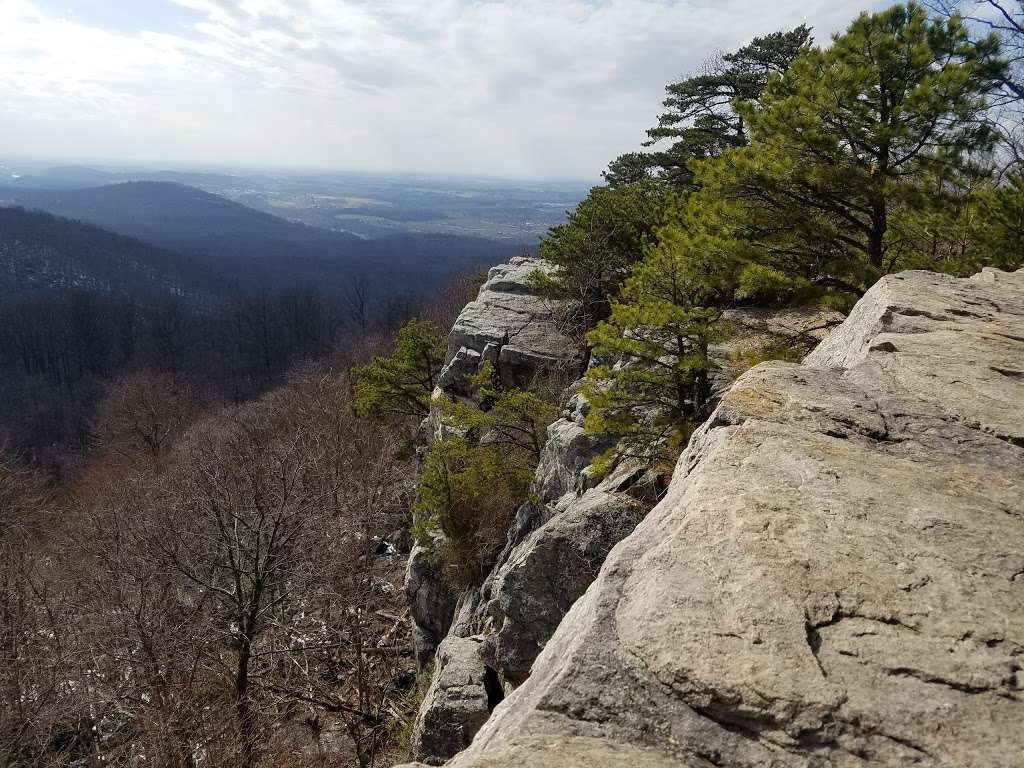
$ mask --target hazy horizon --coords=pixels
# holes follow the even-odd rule
[[[20,168],[30,171],[57,171],[63,169],[91,170],[118,175],[140,174],[140,181],[148,174],[168,173],[225,175],[242,177],[277,175],[287,177],[347,176],[377,178],[404,178],[429,180],[554,185],[591,185],[600,182],[601,168],[589,176],[541,176],[501,173],[417,170],[409,168],[363,168],[317,165],[264,165],[240,163],[207,163],[186,161],[128,160],[113,158],[82,158],[71,156],[41,156],[0,154],[0,186],[9,182],[8,169],[16,171]]]
[[[848,3],[831,0],[708,3],[701,0],[497,0],[493,2],[392,0],[370,3],[360,0],[1,0],[0,22],[9,43],[1,51],[0,112],[7,156],[33,162],[191,170],[405,174],[489,179],[572,181],[596,180],[610,158],[637,148],[657,116],[666,83],[696,69],[709,56],[741,46],[753,37],[808,22],[820,41],[849,22],[856,12]]]

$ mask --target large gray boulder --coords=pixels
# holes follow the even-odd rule
[[[413,635],[418,669],[423,670],[432,660],[437,647],[447,634],[456,608],[456,597],[438,572],[434,564],[431,550],[418,543],[413,545],[406,567],[405,586],[406,596],[413,622]]]
[[[485,629],[493,638],[493,663],[506,687],[520,685],[526,680],[534,661],[576,599],[580,597],[596,576],[609,551],[632,531],[651,507],[625,495],[594,488],[573,500],[513,549],[497,570],[489,591]]]
[[[968,280],[914,272],[886,278],[870,291],[848,321],[802,365],[766,363],[746,373],[730,390],[681,458],[668,495],[610,555],[587,593],[573,605],[536,661],[529,679],[499,706],[469,747],[450,763],[458,768],[610,765],[772,768],[788,767],[925,766],[1016,768],[1024,764],[1024,390],[1024,273],[987,272]]]
[[[484,723],[500,697],[500,685],[489,674],[481,652],[481,640],[477,638],[464,638],[452,636],[446,639],[437,650],[434,676],[414,725],[411,750],[415,759],[430,765],[439,765],[469,745],[474,735]]]
[[[529,257],[515,257],[510,262],[492,268],[477,297],[462,310],[449,335],[448,363],[438,379],[441,390],[457,392],[465,387],[465,380],[485,362],[491,362],[506,385],[524,385],[538,374],[579,366],[578,349],[564,333],[559,322],[560,304],[538,294],[531,282],[531,274],[551,268],[543,260]]]
[[[594,458],[615,444],[616,440],[587,434],[583,424],[590,406],[580,392],[583,382],[579,381],[570,388],[567,406],[561,417],[548,427],[546,442],[535,473],[534,491],[542,502],[555,502],[568,494],[579,494],[583,489],[580,484],[583,473],[592,462]]]

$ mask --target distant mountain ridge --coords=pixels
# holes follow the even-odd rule
[[[86,222],[165,248],[209,260],[212,268],[234,277],[242,288],[266,287],[295,282],[311,282],[326,288],[344,286],[354,274],[362,274],[391,290],[422,291],[437,285],[453,272],[493,263],[516,252],[511,244],[471,237],[427,234],[400,234],[369,240],[350,234],[289,221],[198,189],[173,182],[136,181],[82,189],[47,190],[0,187],[0,205],[16,205]]]
[[[73,288],[84,288],[106,292],[160,292],[197,297],[222,292],[230,282],[226,276],[200,259],[180,254],[88,224],[40,212],[14,207],[0,207],[0,296],[28,291]]]

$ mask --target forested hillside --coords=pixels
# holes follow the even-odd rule
[[[41,212],[12,207],[0,207],[0,296],[40,290],[76,288],[106,293],[149,293],[185,296],[197,300],[227,291],[231,280],[225,272],[201,258],[183,255],[90,225]]]
[[[1024,259],[1024,171],[1020,141],[1024,93],[1024,4],[993,1],[932,8],[912,2],[863,13],[829,42],[806,26],[765,33],[667,86],[662,115],[540,246],[539,257],[512,258],[482,279],[474,240],[411,236],[370,241],[287,222],[180,185],[138,184],[36,194],[24,201],[180,250],[239,282],[207,303],[170,275],[174,254],[59,218],[7,210],[61,277],[0,304],[0,765],[13,767],[384,768],[408,761],[466,766],[702,766],[911,765],[1015,768],[1021,752],[1022,557],[1019,483],[1021,459],[1020,282]],[[117,268],[118,259],[146,276],[140,289]],[[97,265],[88,285],[78,283],[87,256]]]
[[[16,205],[86,222],[189,256],[208,269],[229,274],[233,285],[246,292],[298,282],[312,283],[328,291],[346,287],[355,275],[387,287],[389,294],[403,291],[421,293],[443,284],[450,276],[471,267],[480,267],[517,253],[518,245],[480,238],[406,233],[371,239],[289,221],[189,186],[167,182],[129,182],[74,190],[53,190],[0,188],[0,204]]]
[[[518,252],[516,245],[460,236],[401,234],[373,240],[287,221],[184,185],[154,182],[57,191],[34,190],[0,194],[0,199],[61,214],[0,206],[0,361],[0,388],[11,407],[0,414],[0,438],[51,467],[61,467],[87,447],[93,410],[105,385],[124,372],[141,369],[187,378],[208,397],[241,402],[282,381],[291,365],[323,359],[348,335],[388,332],[457,277]]]

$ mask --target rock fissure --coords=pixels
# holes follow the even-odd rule
[[[940,677],[919,669],[907,667],[897,667],[891,668],[883,667],[883,672],[888,675],[896,677],[909,677],[920,681],[924,683],[938,685],[963,693],[971,695],[996,692],[1001,689],[986,685],[973,685]]]

